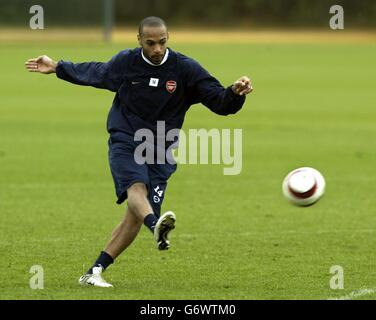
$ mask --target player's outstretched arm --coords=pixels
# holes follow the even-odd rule
[[[43,55],[36,58],[28,59],[25,63],[26,69],[31,72],[37,72],[45,74],[49,74],[57,72],[56,71],[57,62],[54,61],[46,55]]]
[[[107,62],[90,62],[76,63],[61,60],[57,62],[45,55],[40,56],[36,58],[30,59],[25,62],[26,69],[31,72],[37,72],[47,74],[55,73],[58,78],[78,85],[91,86],[98,88],[107,89],[116,92],[120,87],[123,81],[124,74],[124,70],[127,65],[127,50],[123,50]]]
[[[250,93],[254,90],[253,89],[251,81],[247,76],[243,76],[234,82],[231,88],[234,93],[240,95],[240,96],[249,94]]]

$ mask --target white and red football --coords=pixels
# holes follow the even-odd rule
[[[289,173],[285,178],[282,185],[282,190],[285,197],[291,202],[296,205],[301,206],[308,206],[313,204],[319,200],[323,196],[325,189],[325,180],[321,173],[317,170],[313,168],[307,167],[303,167],[294,170]]]

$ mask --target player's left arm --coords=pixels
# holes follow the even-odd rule
[[[222,84],[198,63],[192,59],[190,60],[185,60],[185,66],[190,66],[184,70],[186,70],[187,80],[187,84],[192,101],[192,105],[200,102],[216,114],[223,115],[233,114],[239,111],[244,104],[246,95],[253,91],[253,86],[249,77],[247,76],[243,76],[237,80],[231,85],[225,88]]]
[[[234,94],[240,95],[240,96],[249,94],[250,93],[253,91],[253,87],[250,78],[246,76],[242,76],[242,77],[235,81],[231,87],[232,90]]]
[[[244,104],[247,95],[253,91],[253,87],[250,79],[246,76],[241,77],[225,89],[216,78],[210,76],[198,82],[195,87],[195,92],[199,102],[203,104],[216,114],[223,115],[235,114],[241,109]]]

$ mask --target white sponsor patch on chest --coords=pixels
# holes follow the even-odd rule
[[[159,79],[157,78],[150,78],[149,86],[157,87],[159,82]]]

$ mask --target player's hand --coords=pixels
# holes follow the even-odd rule
[[[233,83],[232,87],[231,87],[233,92],[238,95],[243,96],[241,95],[246,95],[252,92],[253,90],[252,84],[250,79],[246,76],[244,76],[242,77]]]
[[[47,56],[43,55],[36,58],[30,59],[28,59],[25,63],[26,69],[31,72],[37,72],[45,74],[55,73],[56,71],[56,67],[57,63]]]

